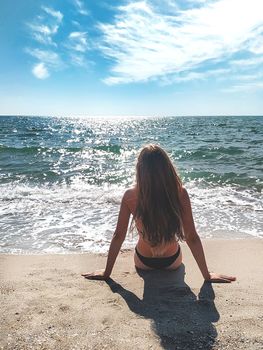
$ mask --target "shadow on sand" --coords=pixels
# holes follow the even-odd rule
[[[156,270],[150,271],[137,270],[138,274],[144,279],[144,291],[142,300],[137,297],[134,293],[126,289],[112,279],[107,280],[107,283],[113,292],[118,294],[124,299],[131,311],[141,316],[152,320],[152,326],[155,332],[159,337],[163,348],[168,350],[183,349],[192,350],[199,349],[206,350],[212,348],[217,336],[216,328],[211,323],[219,320],[219,314],[216,309],[214,302],[215,295],[211,283],[204,282],[197,296],[193,293],[188,285],[184,282],[185,268],[183,264],[175,271],[160,271]]]

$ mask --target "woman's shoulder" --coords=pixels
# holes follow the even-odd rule
[[[182,205],[188,202],[189,200],[189,195],[187,190],[183,185],[180,189],[179,194],[179,199]]]
[[[185,197],[189,195],[188,194],[187,190],[183,185],[180,189],[179,194],[181,197]]]
[[[130,201],[135,199],[137,195],[137,192],[136,187],[133,187],[128,189],[124,192],[123,199],[125,201]]]
[[[136,188],[135,187],[133,188],[127,189],[124,194],[122,199],[122,203],[126,205],[129,209],[132,214],[134,214],[136,204],[137,196]]]

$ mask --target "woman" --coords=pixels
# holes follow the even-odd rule
[[[106,279],[110,277],[115,261],[125,238],[128,227],[130,215],[134,216],[132,223],[137,228],[139,235],[138,242],[135,249],[134,260],[136,267],[142,269],[166,269],[175,270],[182,264],[182,253],[180,248],[179,241],[186,241],[196,261],[203,276],[206,281],[229,283],[237,279],[235,277],[209,272],[207,267],[204,253],[201,241],[196,231],[192,215],[191,204],[187,191],[182,185],[181,181],[170,159],[164,150],[160,147],[156,145],[148,145],[142,149],[139,155],[136,168],[136,186],[126,191],[122,199],[117,226],[110,245],[107,261],[106,269],[90,273],[81,274],[86,278],[91,279]]]

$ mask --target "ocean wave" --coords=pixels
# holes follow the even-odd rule
[[[118,145],[101,145],[97,146],[93,146],[92,149],[96,151],[97,150],[107,152],[111,152],[115,154],[120,154],[122,150],[122,146]]]
[[[9,252],[16,249],[21,249],[25,252],[29,251],[40,252],[63,252],[86,251],[103,252],[107,251],[116,224],[122,196],[127,188],[126,186],[112,185],[102,186],[90,185],[79,179],[69,185],[64,184],[48,186],[34,186],[27,184],[14,183],[9,185],[0,186],[0,213],[1,229],[0,251]],[[260,194],[256,193],[252,190],[242,191],[231,186],[223,186],[212,187],[196,181],[190,181],[185,184],[191,198],[196,227],[201,237],[206,238],[230,238],[261,237],[261,222],[263,214],[263,208]],[[125,245],[134,245],[136,238],[129,233]]]
[[[57,153],[68,152],[82,152],[87,150],[90,151],[103,151],[107,153],[110,152],[116,154],[120,154],[123,149],[122,146],[118,145],[110,145],[112,144],[104,145],[91,145],[79,147],[74,146],[62,147],[57,147],[27,146],[20,146],[16,147],[12,146],[8,146],[1,144],[0,145],[0,154],[10,153],[17,154],[23,153],[26,154],[35,154],[46,153],[46,152],[50,153],[54,153],[59,152]]]

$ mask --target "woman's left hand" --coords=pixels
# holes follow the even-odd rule
[[[209,273],[209,278],[205,280],[208,282],[223,283],[230,283],[234,281],[236,281],[236,277],[232,276],[225,275],[212,272]]]
[[[90,273],[86,273],[80,274],[84,277],[88,279],[97,280],[105,280],[110,277],[106,275],[105,274],[105,270],[97,270],[97,271]]]

